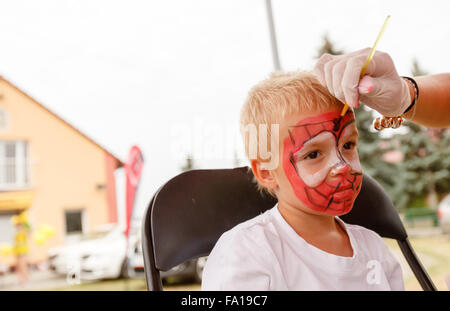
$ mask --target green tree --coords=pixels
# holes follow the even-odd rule
[[[397,174],[398,166],[392,163],[387,162],[384,157],[387,152],[394,150],[393,145],[389,139],[381,137],[380,133],[373,129],[373,124],[375,117],[373,110],[362,105],[360,108],[354,110],[359,134],[358,151],[360,160],[364,173],[365,173],[377,180],[388,193],[395,203],[395,177]]]
[[[400,196],[397,201],[399,207],[424,206],[426,197],[430,208],[435,208],[439,197],[444,194],[450,192],[450,128],[442,129],[431,129],[409,122],[405,122],[403,126],[407,129],[407,134],[397,134],[392,138],[397,141],[404,158],[400,166],[399,174],[396,179],[395,191]],[[418,76],[428,74],[420,66],[416,58],[412,65],[412,76]]]

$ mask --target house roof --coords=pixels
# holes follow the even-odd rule
[[[61,121],[72,129],[79,134],[111,156],[115,159],[117,160],[118,166],[118,167],[122,167],[124,165],[122,161],[112,153],[109,151],[104,147],[85,134],[83,132],[72,125],[57,114],[49,109],[29,95],[25,92],[20,89],[9,81],[4,78],[0,75],[0,81],[3,81],[10,86],[28,98],[34,103],[55,117]]]

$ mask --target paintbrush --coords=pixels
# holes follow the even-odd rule
[[[360,75],[359,81],[363,78],[368,67],[372,59],[379,41],[385,29],[390,18],[390,15],[388,15],[382,27],[374,44],[361,70]],[[337,126],[345,115],[349,108],[348,104],[346,103],[345,103],[341,113],[341,115],[337,122],[336,121],[336,126]]]

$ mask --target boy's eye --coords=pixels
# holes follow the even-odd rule
[[[314,151],[312,152],[311,152],[304,157],[306,159],[317,159],[315,158],[319,157],[320,153],[319,151]]]
[[[353,147],[357,145],[353,142],[346,142],[343,146],[344,149],[349,150],[353,148]]]

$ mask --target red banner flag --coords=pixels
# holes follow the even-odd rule
[[[127,161],[124,166],[125,166],[126,184],[126,228],[125,233],[128,238],[130,227],[130,223],[134,204],[135,196],[137,190],[141,175],[144,161],[141,151],[138,146],[132,146],[129,152]]]

